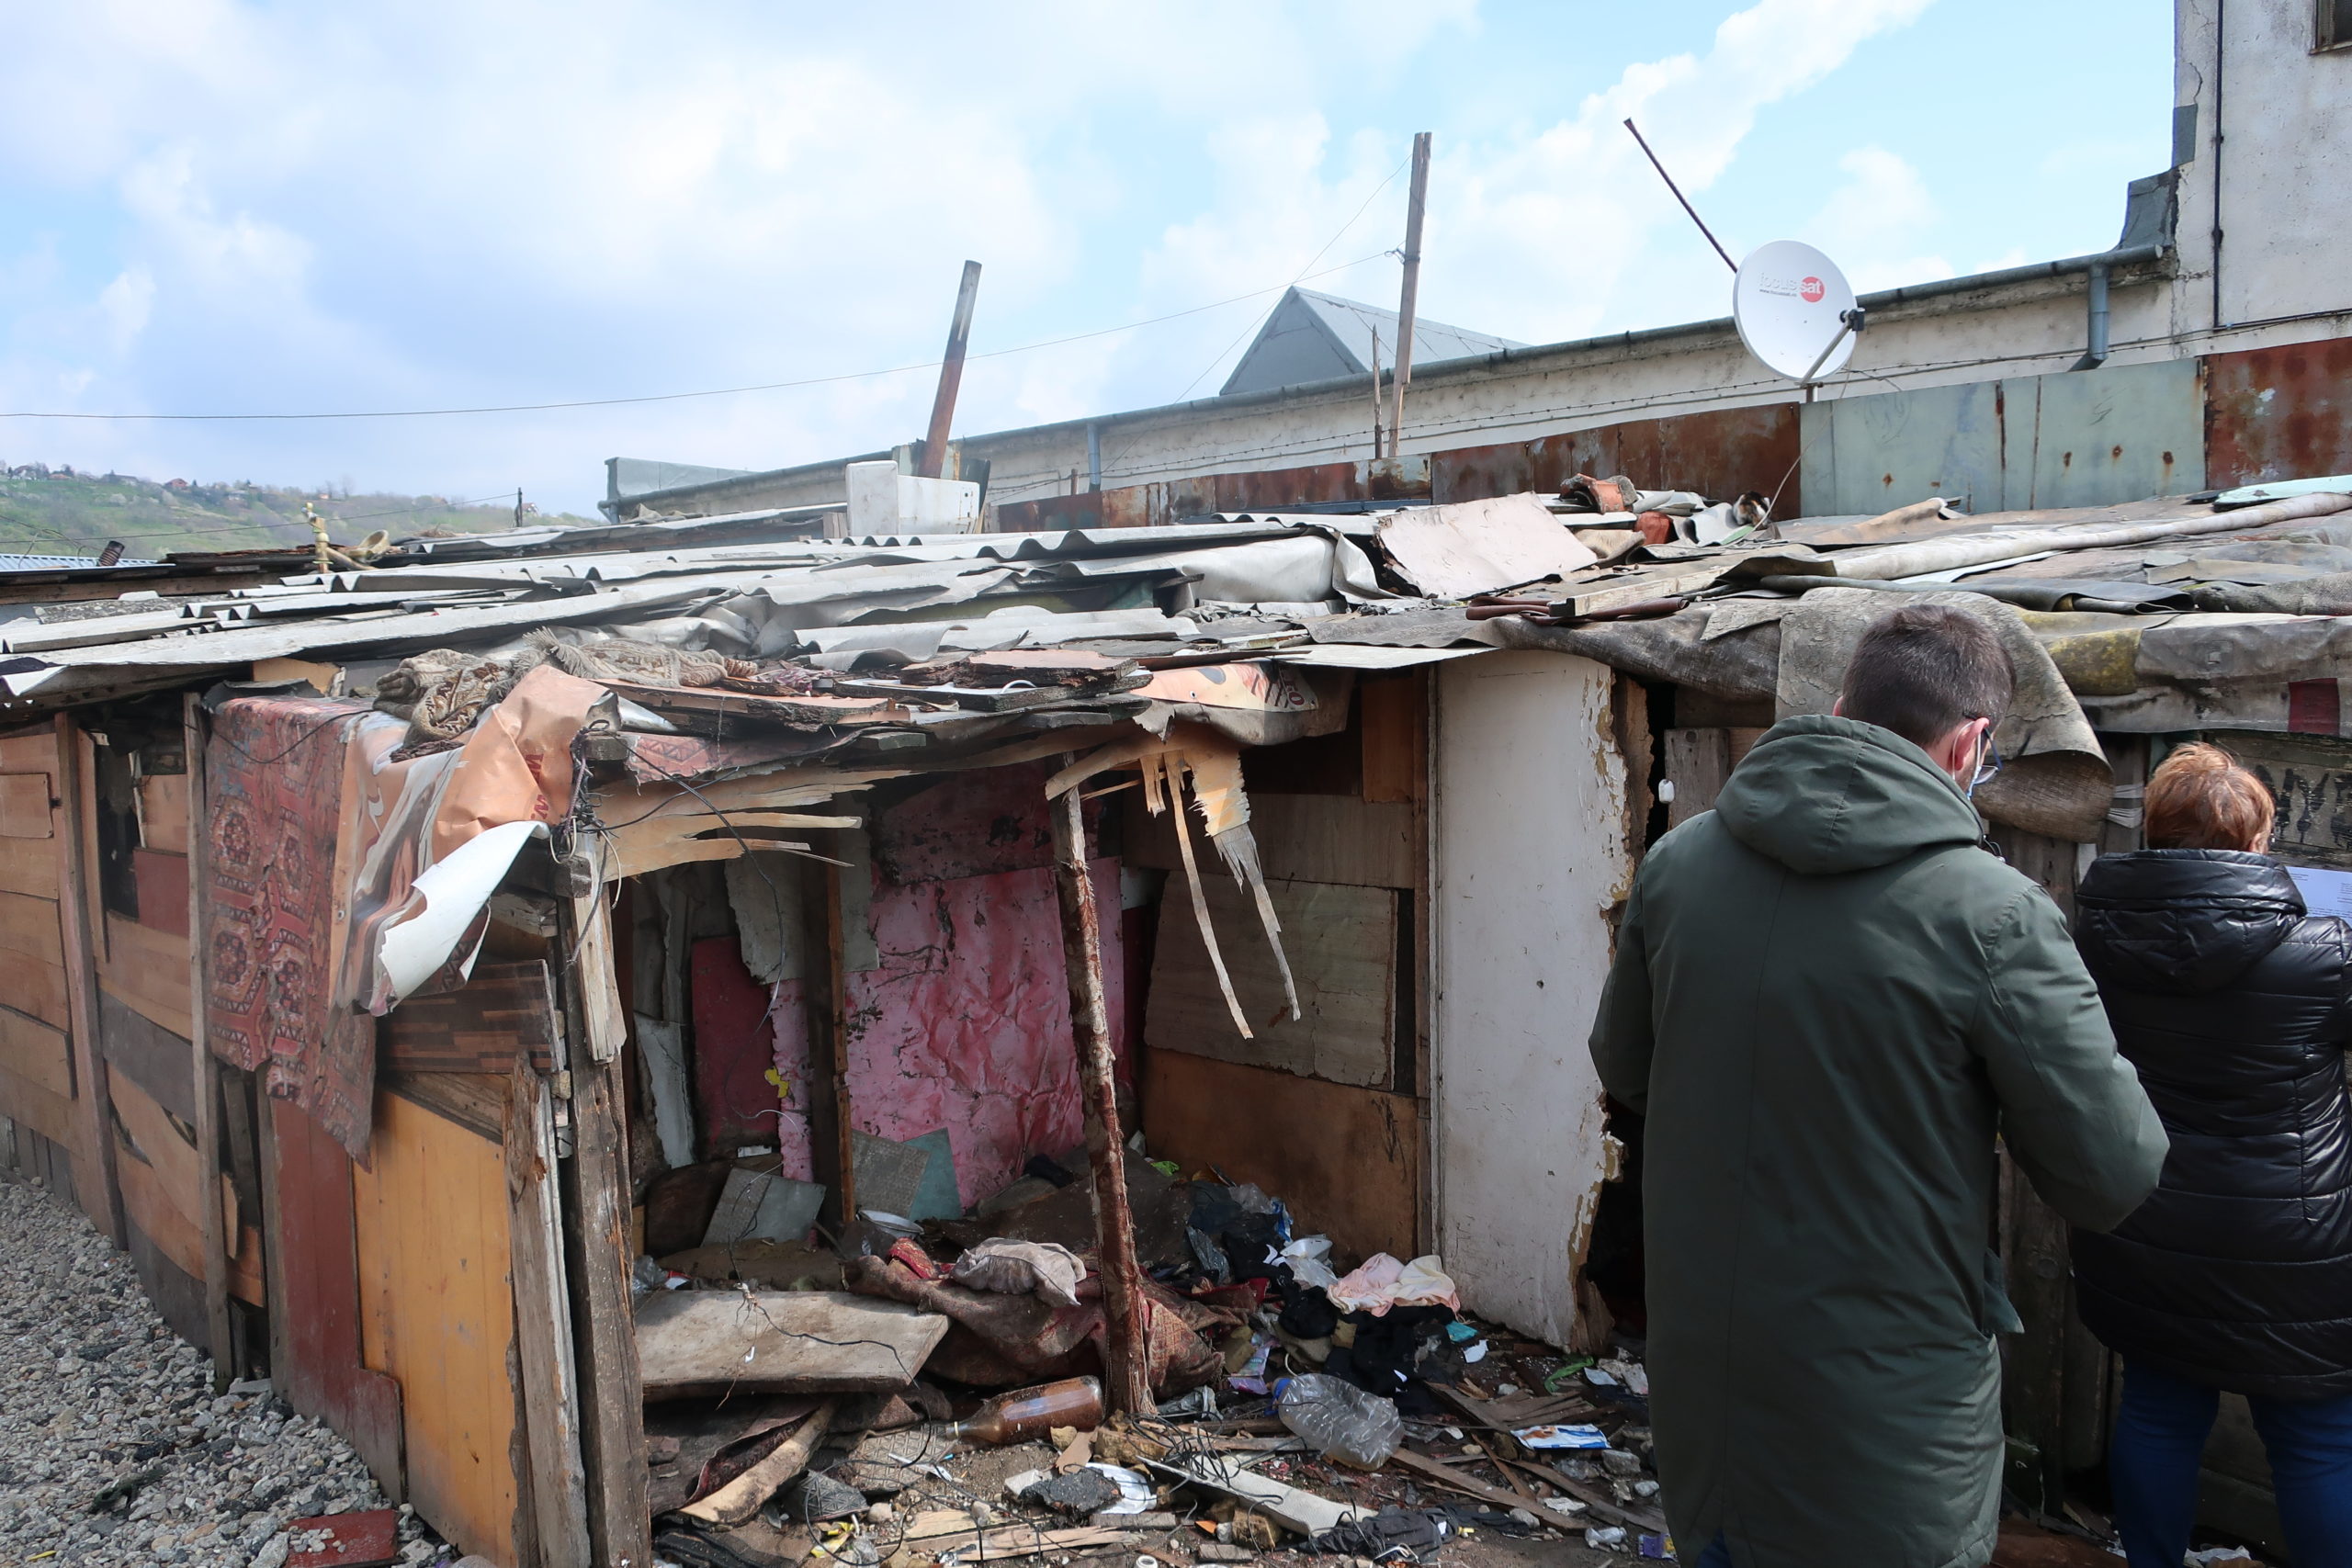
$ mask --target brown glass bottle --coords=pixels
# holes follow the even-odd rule
[[[989,1446],[1003,1446],[1046,1436],[1054,1427],[1091,1430],[1100,1426],[1103,1411],[1102,1386],[1097,1378],[1084,1377],[1001,1394],[988,1401],[973,1417],[953,1427],[955,1437]]]

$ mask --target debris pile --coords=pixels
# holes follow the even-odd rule
[[[1145,1553],[1163,1563],[1243,1562],[1281,1551],[1352,1561],[1434,1562],[1441,1547],[1487,1535],[1573,1540],[1611,1552],[1664,1554],[1666,1531],[1647,1460],[1646,1381],[1633,1340],[1606,1360],[1572,1358],[1466,1319],[1439,1258],[1338,1258],[1329,1237],[1304,1233],[1283,1200],[1204,1171],[1187,1181],[1129,1150],[1155,1410],[1109,1413],[1102,1380],[1106,1329],[1082,1156],[1038,1156],[1013,1187],[958,1215],[915,1223],[868,1211],[837,1237],[822,1279],[807,1247],[795,1289],[765,1290],[730,1273],[725,1247],[640,1259],[639,1313],[657,1551],[670,1562],[763,1568],[824,1558],[859,1566]]]

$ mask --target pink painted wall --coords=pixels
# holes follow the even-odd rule
[[[1000,824],[1003,780],[982,775],[968,798],[930,790],[887,811],[876,824],[877,855],[869,917],[881,966],[850,976],[850,1092],[856,1128],[898,1141],[948,1128],[962,1201],[967,1206],[1010,1184],[1031,1154],[1064,1152],[1083,1141],[1083,1131],[1053,873],[1045,865],[895,883],[888,876],[955,869],[927,831],[910,831],[905,816],[919,814],[922,827],[971,816],[985,803]],[[775,1066],[792,1091],[776,1126],[785,1173],[808,1179],[814,1173],[806,1109],[825,1088],[811,1081],[803,984],[789,980],[774,988]],[[1100,919],[1107,1008],[1122,1082],[1132,1081],[1128,985],[1115,856],[1090,862]],[[1023,824],[972,836],[980,865],[1041,852]],[[1042,790],[1032,783],[1033,811],[1043,819]],[[893,837],[912,848],[892,857]]]

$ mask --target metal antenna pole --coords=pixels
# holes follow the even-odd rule
[[[1648,144],[1632,118],[1628,118],[1623,122],[1683,209],[1729,268],[1737,273],[1737,265],[1701,218]]]
[[[1387,436],[1388,457],[1399,457],[1404,403],[1411,369],[1423,223],[1432,133],[1425,131],[1415,134],[1399,311],[1400,326],[1396,345],[1392,411]]]

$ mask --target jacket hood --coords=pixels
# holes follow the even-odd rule
[[[2076,893],[2078,945],[2095,977],[2125,988],[2177,995],[2208,992],[2229,986],[2284,940],[2306,915],[2304,900],[2284,866],[2266,855],[2218,850],[2144,850],[2101,857],[2084,875]]]
[[[1718,818],[1736,840],[1804,875],[1835,874],[1886,865],[1928,847],[1978,842],[1983,829],[1974,807],[1919,747],[1878,726],[1830,715],[1786,719],[1770,729],[1736,769],[1716,803]]]

